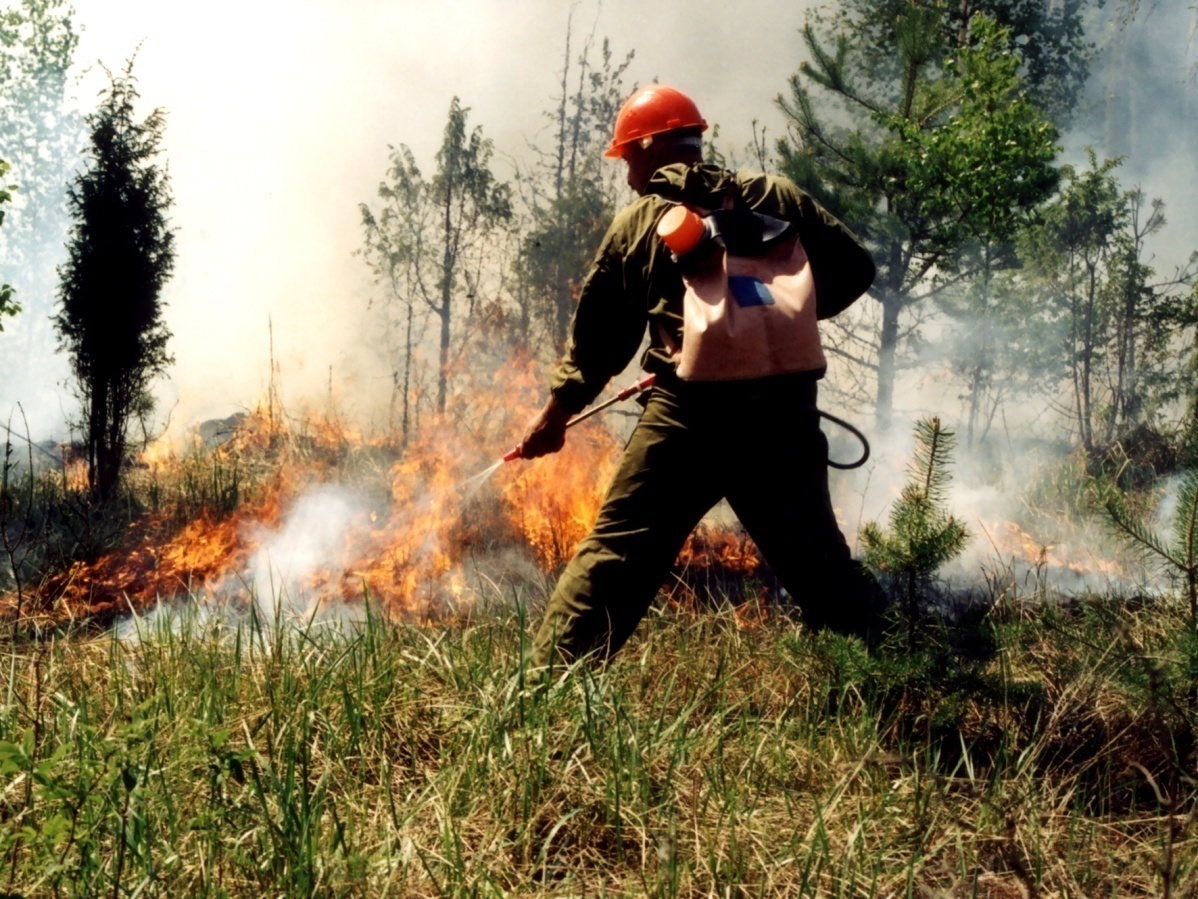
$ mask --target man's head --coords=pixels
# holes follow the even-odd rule
[[[660,167],[676,162],[693,163],[701,161],[701,134],[707,126],[696,105],[690,98],[675,89],[660,85],[652,85],[636,92],[624,103],[617,117],[611,144],[605,155],[611,158],[622,158],[628,164],[628,184],[639,194],[643,194],[651,176]]]

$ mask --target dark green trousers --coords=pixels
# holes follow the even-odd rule
[[[828,491],[826,439],[819,427],[816,380],[799,374],[737,383],[697,384],[661,377],[626,448],[593,530],[581,543],[556,586],[534,641],[534,664],[548,664],[557,649],[567,660],[593,652],[606,658],[622,646],[646,612],[690,532],[713,505],[725,497],[799,608],[807,624],[869,637],[885,602],[876,580],[854,560],[836,521]]]

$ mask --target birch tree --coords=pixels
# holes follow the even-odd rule
[[[408,388],[418,341],[415,332],[423,313],[431,316],[437,326],[436,356],[437,371],[436,412],[443,414],[448,394],[455,324],[471,316],[481,295],[484,278],[494,272],[497,260],[487,257],[497,236],[512,218],[511,191],[491,170],[494,147],[478,127],[468,129],[468,111],[457,97],[453,97],[432,177],[423,175],[407,145],[392,150],[391,165],[378,193],[384,208],[376,214],[364,203],[361,208],[367,243],[365,251],[377,277],[383,279],[402,308],[404,338],[403,375],[405,438],[410,427]]]

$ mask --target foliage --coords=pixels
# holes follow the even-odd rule
[[[945,510],[945,496],[955,443],[955,434],[941,425],[939,418],[918,420],[915,429],[916,448],[909,472],[910,478],[891,510],[888,533],[875,522],[866,522],[860,533],[864,561],[896,583],[907,620],[909,637],[913,636],[920,603],[926,600],[929,587],[937,570],[960,553],[969,539],[968,529]]]
[[[999,367],[999,358],[1009,355],[1009,337],[1023,324],[1024,304],[995,288],[998,274],[1021,265],[1014,248],[1017,235],[1036,225],[1040,207],[1057,185],[1055,130],[1021,89],[1017,58],[994,51],[1010,36],[982,18],[973,27],[976,48],[963,48],[957,59],[946,62],[947,73],[963,82],[963,97],[955,128],[930,133],[923,149],[930,165],[916,169],[910,189],[932,199],[932,205],[958,212],[958,226],[963,233],[957,252],[944,258],[945,271],[972,275],[960,291],[946,294],[943,304],[968,337],[955,342],[956,364],[966,383],[966,443],[971,448],[978,430],[983,437],[1005,392],[1007,367]]]
[[[54,319],[62,349],[69,353],[77,392],[83,404],[83,431],[87,451],[89,484],[96,499],[109,500],[117,487],[133,418],[145,419],[153,405],[148,386],[172,360],[165,349],[170,333],[162,320],[161,292],[175,265],[174,235],[165,217],[172,201],[167,173],[156,161],[165,125],[165,113],[157,108],[139,123],[133,116],[137,95],[129,64],[121,75],[111,75],[98,110],[87,117],[90,133],[90,163],[69,188],[69,203],[75,223],[59,290],[61,310]]]
[[[68,74],[78,42],[73,10],[65,0],[19,0],[0,13],[0,88],[5,100],[0,106],[0,145],[20,187],[12,196],[11,219],[0,238],[0,280],[13,284],[30,314],[23,316],[14,338],[21,341],[21,351],[4,361],[15,366],[26,364],[30,353],[51,344],[47,326],[52,300],[56,261],[60,259],[68,228],[65,190],[83,141],[83,122],[68,102]]]
[[[1151,412],[1180,397],[1185,388],[1180,376],[1193,349],[1179,341],[1185,329],[1198,325],[1193,293],[1194,261],[1160,282],[1146,260],[1145,240],[1165,226],[1164,202],[1157,197],[1146,208],[1140,189],[1123,190],[1115,174],[1119,159],[1099,161],[1091,150],[1088,169],[1065,165],[1060,193],[1045,207],[1042,226],[1025,232],[1020,252],[1027,261],[1026,271],[1013,282],[1030,297],[1029,320],[1036,322],[1036,332],[1056,343],[1042,372],[1046,384],[1068,383],[1072,397],[1071,415],[1080,445],[1089,453],[1145,424]]]
[[[589,893],[601,882],[609,895],[1051,895],[1162,895],[1165,879],[1182,896],[1198,885],[1191,846],[1193,788],[1184,777],[1185,736],[1198,722],[1177,699],[1188,661],[1175,647],[1171,612],[1131,613],[1117,604],[1015,615],[998,629],[1003,650],[986,664],[993,689],[970,692],[930,680],[929,691],[899,694],[888,685],[907,662],[866,656],[854,641],[812,634],[757,609],[693,615],[668,607],[648,619],[634,645],[603,670],[574,669],[555,682],[538,683],[522,665],[523,605],[494,592],[495,610],[477,609],[452,626],[391,624],[364,608],[355,627],[300,622],[272,628],[255,615],[205,617],[196,601],[173,615],[127,622],[124,638],[77,636],[3,647],[0,688],[11,700],[0,711],[0,850],[8,891],[26,895],[329,895],[390,896]]]
[[[546,347],[555,358],[563,352],[582,277],[610,222],[617,202],[618,186],[612,179],[622,169],[601,157],[626,91],[622,80],[634,54],[630,52],[616,65],[608,40],[603,40],[598,66],[590,60],[594,34],[588,36],[577,59],[571,59],[572,11],[566,37],[560,92],[556,108],[546,114],[553,124],[553,144],[547,149],[537,149],[537,162],[517,180],[528,209],[528,221],[524,224],[516,263],[517,297],[521,311],[520,334],[527,345],[537,345],[543,331]]]
[[[377,192],[385,207],[377,214],[365,204],[360,205],[366,237],[365,254],[378,279],[388,285],[389,297],[403,309],[405,343],[400,353],[402,357],[406,422],[412,360],[417,347],[413,329],[419,327],[414,307],[418,303],[439,320],[436,411],[444,413],[448,394],[455,320],[470,322],[484,304],[484,279],[491,274],[485,258],[491,242],[513,218],[510,186],[497,180],[489,165],[495,149],[480,127],[467,130],[468,111],[455,96],[451,103],[433,176],[425,178],[408,147],[391,148],[391,165]]]
[[[1,284],[0,289],[0,332],[3,332],[3,317],[12,316],[20,312],[20,306],[12,298],[14,291],[10,284]],[[5,188],[0,187],[0,206],[11,201],[12,195],[12,187]],[[8,172],[9,166],[7,162],[0,160],[0,179]],[[0,207],[0,225],[2,225],[5,217],[5,211]]]
[[[469,251],[482,248],[483,242],[512,218],[511,193],[508,185],[497,181],[489,168],[493,150],[492,141],[483,138],[480,126],[467,133],[467,110],[455,96],[451,104],[442,143],[436,155],[437,169],[428,186],[428,201],[438,212],[437,248],[440,258],[432,261],[438,298],[429,304],[440,320],[441,332],[437,403],[438,413],[445,412],[449,359],[451,313],[460,278],[464,284],[470,312],[481,297],[481,259],[470,260]]]
[[[971,45],[970,23],[980,14],[1001,28],[1003,54],[1017,63],[1019,79],[1025,84],[1032,102],[1048,114],[1054,123],[1064,126],[1075,112],[1087,80],[1094,49],[1086,35],[1085,18],[1088,9],[1102,5],[1102,0],[1069,0],[1059,3],[1042,0],[967,0],[949,3],[924,0],[844,0],[839,5],[861,21],[860,35],[864,59],[870,67],[878,70],[897,65],[897,59],[890,54],[904,18],[914,10],[936,9],[942,46],[949,48]]]
[[[1101,275],[1117,235],[1125,222],[1125,212],[1120,202],[1118,182],[1112,172],[1120,160],[1108,160],[1099,165],[1091,153],[1089,171],[1081,171],[1066,165],[1061,193],[1046,210],[1043,228],[1030,234],[1026,252],[1032,273],[1039,276],[1047,289],[1049,305],[1066,323],[1064,355],[1074,395],[1074,417],[1083,446],[1090,450],[1094,444],[1096,368],[1106,347],[1100,336],[1107,324],[1101,289]]]
[[[392,407],[398,399],[401,405],[401,440],[406,444],[411,437],[417,412],[413,399],[414,352],[422,341],[427,312],[421,293],[416,262],[430,227],[431,206],[424,201],[425,185],[414,157],[409,147],[390,148],[390,169],[376,191],[381,205],[377,212],[364,203],[359,205],[366,240],[362,253],[384,293],[385,346],[390,354],[393,386]]]
[[[1162,565],[1182,581],[1189,607],[1191,628],[1198,634],[1198,451],[1198,421],[1191,423],[1186,442],[1187,453],[1176,488],[1175,507],[1167,536],[1160,534],[1147,524],[1144,516],[1133,509],[1123,491],[1111,490],[1103,503],[1113,529],[1152,561]]]
[[[1041,111],[1024,96],[1018,61],[1006,50],[1012,34],[979,14],[953,43],[946,39],[944,11],[934,4],[905,4],[894,20],[863,4],[852,4],[830,21],[805,26],[803,36],[812,59],[790,81],[790,98],[780,100],[794,133],[777,144],[783,171],[851,227],[870,247],[880,272],[871,293],[883,308],[876,346],[876,408],[880,426],[889,424],[900,345],[917,332],[921,302],[980,274],[986,284],[992,271],[1010,263],[1004,247],[1018,227],[1052,191],[1055,129]],[[818,107],[808,82],[820,90],[824,102]],[[846,128],[831,123],[840,119],[849,122]],[[909,318],[904,332],[899,318]]]

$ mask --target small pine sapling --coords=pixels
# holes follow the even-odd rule
[[[888,533],[876,522],[866,522],[860,533],[865,562],[893,580],[899,591],[900,604],[907,621],[909,643],[913,642],[920,602],[927,593],[935,572],[962,551],[970,536],[966,528],[945,510],[946,494],[955,443],[955,433],[941,425],[939,417],[918,420],[915,428],[916,446],[909,472],[910,478],[891,510]]]
[[[1182,473],[1176,508],[1168,535],[1160,534],[1146,524],[1142,516],[1133,510],[1122,492],[1113,489],[1105,499],[1104,506],[1114,530],[1151,561],[1163,566],[1184,582],[1189,606],[1191,628],[1198,631],[1198,419],[1191,426],[1184,444]]]

